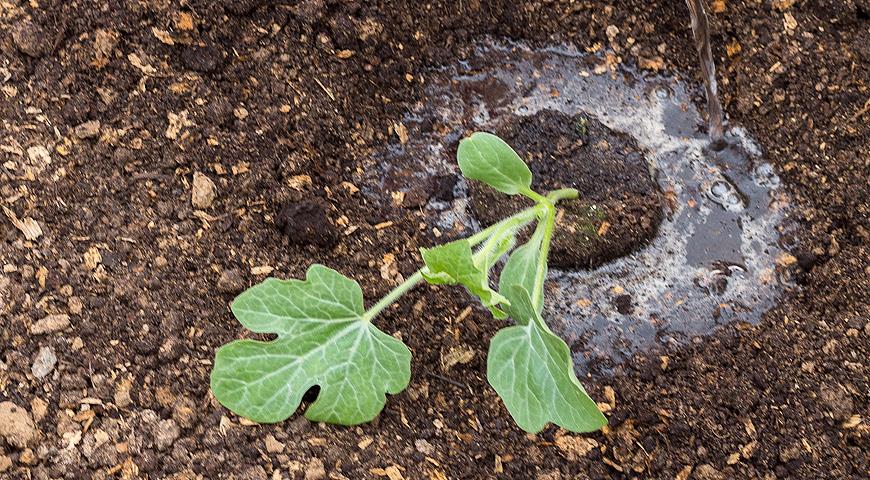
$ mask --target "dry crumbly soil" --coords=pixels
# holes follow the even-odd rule
[[[444,195],[442,181],[400,198],[373,185],[348,184],[390,143],[400,142],[402,116],[421,95],[430,69],[462,60],[484,34],[544,45],[568,43],[630,65],[694,80],[695,64],[684,4],[672,0],[368,2],[319,0],[121,1],[12,0],[0,3],[0,267],[0,478],[391,478],[529,478],[546,479],[589,478],[867,478],[870,471],[868,355],[870,351],[870,111],[870,4],[865,0],[716,0],[712,22],[724,102],[732,123],[747,128],[778,168],[793,199],[796,233],[783,240],[794,256],[785,258],[799,285],[756,325],[735,324],[686,345],[637,357],[608,376],[593,373],[583,381],[608,412],[610,427],[587,437],[550,428],[534,436],[518,431],[484,378],[487,340],[500,326],[456,290],[418,289],[382,316],[382,329],[399,333],[414,352],[412,383],[407,391],[391,398],[376,422],[352,428],[310,424],[298,416],[273,426],[251,426],[217,405],[207,388],[214,348],[245,333],[227,310],[232,296],[268,274],[298,278],[312,261],[327,264],[359,280],[371,300],[419,265],[417,248],[437,241],[418,199]]]

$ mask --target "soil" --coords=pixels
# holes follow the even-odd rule
[[[221,408],[207,390],[214,348],[246,334],[227,307],[238,291],[266,276],[300,277],[311,262],[325,263],[360,281],[370,302],[417,268],[419,247],[433,244],[438,236],[420,209],[401,207],[381,185],[353,185],[349,180],[374,165],[376,154],[403,136],[397,124],[425,88],[427,71],[462,60],[485,34],[543,45],[565,43],[658,73],[695,79],[696,63],[685,6],[681,2],[617,0],[611,2],[467,0],[463,2],[209,1],[75,2],[44,0],[0,5],[0,191],[4,212],[0,233],[0,478],[538,478],[868,478],[870,378],[866,359],[870,353],[870,155],[870,89],[870,4],[865,0],[714,2],[713,41],[724,105],[732,123],[750,130],[779,171],[794,201],[796,232],[783,240],[794,256],[783,260],[796,270],[799,286],[756,325],[734,323],[709,336],[633,358],[608,375],[593,371],[583,381],[611,419],[607,430],[583,437],[551,428],[532,436],[517,429],[484,378],[487,340],[501,325],[453,290],[419,288],[380,317],[379,327],[401,336],[414,352],[412,384],[372,423],[352,428],[310,424],[299,416],[278,425],[252,426]],[[316,228],[336,229],[335,244],[315,235],[288,238],[279,226],[317,218]],[[191,189],[197,171],[213,180],[216,196],[204,211],[192,208]],[[298,219],[280,213],[288,204],[315,202],[322,207],[290,209]],[[445,195],[443,178],[424,186],[428,195]],[[442,362],[443,357],[469,351],[465,363]],[[67,315],[69,323],[43,320],[50,314]],[[379,202],[359,191],[380,192]]]
[[[570,116],[551,110],[544,110],[528,117],[513,117],[494,132],[505,140],[528,163],[533,174],[533,189],[544,192],[560,188],[577,188],[580,199],[559,203],[558,227],[554,236],[549,263],[558,268],[574,269],[595,267],[636,250],[654,236],[663,213],[660,191],[637,144],[627,135],[614,132],[596,120],[583,115]],[[469,187],[474,215],[484,225],[490,225],[532,203],[520,196],[509,197],[479,183],[472,182]]]

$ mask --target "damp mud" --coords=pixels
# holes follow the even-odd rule
[[[454,179],[449,197],[428,199],[422,206],[438,219],[440,229],[460,235],[495,221],[514,200],[502,200],[458,177],[454,160],[457,140],[477,129],[502,134],[530,164],[537,175],[545,171],[544,188],[573,187],[580,189],[582,209],[593,214],[568,216],[569,230],[583,234],[554,239],[553,267],[547,286],[546,319],[569,343],[581,370],[594,365],[606,370],[637,352],[664,344],[684,342],[734,320],[755,323],[791,282],[776,266],[783,249],[778,243],[788,202],[775,172],[751,137],[739,127],[726,132],[726,148],[711,149],[705,123],[692,101],[692,88],[673,78],[641,75],[623,66],[613,68],[605,59],[565,49],[532,50],[522,45],[489,43],[476,49],[466,60],[429,77],[427,95],[403,121],[409,132],[406,143],[393,145],[381,163],[384,189],[414,191],[416,182],[429,178]],[[615,138],[624,138],[613,152],[593,155],[594,146]],[[647,198],[640,209],[630,209],[634,197]],[[538,132],[544,142],[528,134]],[[563,210],[581,207],[568,203]]]

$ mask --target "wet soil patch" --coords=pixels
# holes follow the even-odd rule
[[[560,188],[576,188],[580,194],[580,199],[559,203],[558,228],[553,238],[550,263],[555,267],[565,269],[593,268],[634,251],[654,236],[662,216],[661,196],[643,153],[631,137],[613,131],[595,119],[581,114],[571,116],[552,110],[543,110],[533,115],[512,117],[497,127],[496,131],[529,165],[533,173],[533,189],[544,192]],[[476,182],[469,184],[469,194],[474,215],[484,226],[494,223],[528,205],[529,201],[519,196],[508,197]]]
[[[0,10],[0,202],[21,220],[34,219],[43,234],[32,241],[0,213],[0,401],[25,433],[0,437],[0,479],[142,478],[157,479],[382,478],[429,479],[867,478],[870,435],[868,431],[870,332],[870,198],[866,156],[870,59],[866,1],[754,2],[728,0],[711,19],[723,104],[731,125],[747,128],[792,195],[798,229],[783,236],[782,269],[797,273],[799,288],[779,300],[757,325],[740,322],[623,362],[608,376],[591,367],[582,382],[607,412],[610,429],[584,437],[551,428],[532,436],[518,430],[485,379],[487,341],[501,326],[457,290],[418,288],[379,318],[378,327],[403,338],[415,355],[410,389],[391,398],[374,423],[352,428],[312,424],[299,415],[278,425],[250,425],[217,405],[207,388],[215,347],[248,335],[227,308],[235,293],[267,275],[299,279],[312,261],[326,264],[360,281],[369,303],[418,268],[418,248],[468,233],[461,221],[427,207],[462,203],[454,166],[418,175],[434,179],[415,207],[406,207],[397,189],[366,173],[383,169],[383,148],[430,132],[448,146],[466,133],[407,121],[442,68],[467,61],[487,35],[527,42],[539,49],[564,44],[595,55],[587,67],[569,72],[609,75],[626,65],[695,86],[670,106],[676,111],[704,103],[684,4],[672,1],[554,2],[476,1],[387,2],[173,1],[113,2],[44,0],[4,2]],[[294,245],[276,226],[284,200],[301,201],[321,196],[340,235],[335,246]],[[208,210],[192,208],[191,187],[195,171],[212,178],[218,195]],[[604,282],[605,304],[637,315],[641,304],[635,291],[630,302]],[[37,335],[33,324],[58,314],[69,315],[69,328]],[[702,137],[703,123],[691,122],[673,127]],[[707,308],[694,310],[700,322],[712,319]],[[460,351],[469,362],[445,366]]]

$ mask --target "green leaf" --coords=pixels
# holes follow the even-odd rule
[[[521,286],[527,292],[534,292],[537,288],[539,300],[535,306],[538,313],[542,312],[543,302],[543,284],[537,285],[535,283],[540,251],[544,235],[544,224],[539,224],[529,241],[512,252],[507,261],[500,275],[499,282],[499,292],[512,303],[516,300],[512,297],[513,291],[510,287],[517,285]],[[525,320],[518,318],[514,318],[519,323]]]
[[[402,342],[384,333],[365,320],[362,291],[356,282],[323,265],[313,265],[307,270],[305,281],[268,279],[242,293],[232,304],[232,311],[243,325],[254,332],[277,334],[278,339],[268,342],[249,340],[234,341],[218,349],[211,377],[211,389],[221,404],[238,414],[260,423],[275,423],[286,419],[296,411],[306,390],[317,384],[321,392],[305,413],[307,419],[354,426],[371,420],[382,410],[386,400],[385,393],[396,394],[405,389],[410,381],[410,351]]]
[[[505,142],[495,135],[484,132],[477,132],[459,142],[457,157],[461,172],[467,178],[484,182],[499,191],[511,195],[530,189],[532,178],[532,173],[528,167],[514,150]]]
[[[606,425],[607,421],[575,376],[569,349],[565,343],[550,331],[533,305],[527,291],[519,285],[510,286],[511,298],[516,299],[509,308],[509,313],[520,325],[502,329],[491,340],[487,363],[487,374],[489,382],[503,400],[512,417],[523,430],[533,433],[542,430],[549,421],[572,432],[587,432],[597,430]]]
[[[475,260],[470,244],[467,239],[461,239],[428,249],[421,248],[421,254],[428,270],[423,272],[424,278],[431,284],[463,285],[474,295],[480,298],[483,305],[487,307],[496,318],[505,318],[506,314],[498,308],[499,304],[509,304],[507,299],[489,287],[488,269],[482,269]],[[484,260],[481,262],[485,265],[489,260]]]

